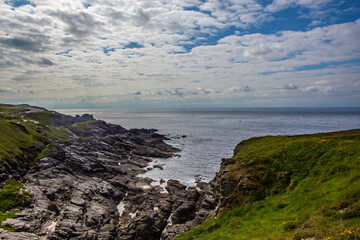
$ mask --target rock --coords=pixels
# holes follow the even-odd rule
[[[217,201],[214,197],[212,185],[207,183],[202,182],[198,182],[196,187],[189,187],[185,193],[178,189],[181,188],[176,181],[172,181],[170,184],[172,187],[177,186],[178,192],[178,194],[184,196],[184,201],[179,205],[175,202],[172,206],[176,208],[174,209],[171,219],[171,224],[168,224],[162,234],[162,240],[169,240],[174,238],[178,235],[187,231],[200,224],[214,215],[217,204]],[[174,189],[170,190],[175,193]]]
[[[0,228],[0,239],[4,239],[19,240],[25,240],[23,239],[30,240],[38,240],[40,239],[39,236],[38,236],[34,234],[23,232],[10,232],[6,230],[4,230]]]
[[[8,219],[2,224],[14,227],[18,232],[10,232],[0,229],[0,239],[49,239],[53,240],[68,239],[150,239],[169,239],[189,229],[207,219],[217,204],[212,195],[211,189],[209,184],[199,182],[196,187],[187,187],[176,180],[168,180],[165,191],[163,187],[165,182],[162,178],[159,182],[161,186],[153,184],[153,180],[149,178],[140,178],[135,176],[146,168],[152,157],[169,157],[179,150],[165,143],[166,137],[157,133],[155,129],[136,129],[126,130],[120,126],[99,121],[95,121],[91,115],[76,116],[75,118],[69,116],[63,117],[54,113],[54,118],[57,126],[65,126],[69,131],[69,142],[56,142],[49,139],[47,144],[52,144],[54,148],[53,155],[42,158],[36,166],[30,169],[21,169],[0,173],[0,180],[9,178],[9,172],[16,178],[23,178],[26,182],[25,191],[31,193],[28,205],[21,206],[23,211],[17,214],[17,219]],[[77,128],[69,124],[82,121],[90,121],[86,125],[86,131]],[[157,164],[152,167],[163,169],[163,165]],[[40,233],[41,237],[37,236],[31,233]],[[121,202],[122,209],[117,208]]]
[[[157,168],[161,170],[164,170],[163,165],[162,165],[156,164],[158,165],[153,165],[153,168]]]
[[[186,186],[182,184],[177,180],[169,179],[171,180],[168,180],[166,188],[169,193],[171,194],[175,194],[177,192],[175,191],[180,191],[186,189]]]
[[[171,213],[172,205],[168,195],[161,193],[162,188],[151,186],[152,179],[139,179],[135,175],[152,160],[147,157],[167,157],[177,150],[163,142],[164,136],[157,134],[155,130],[134,129],[129,131],[117,125],[109,124],[102,121],[95,121],[88,125],[85,131],[70,127],[69,142],[50,142],[55,146],[53,157],[43,157],[38,164],[24,175],[20,172],[12,171],[27,181],[25,190],[33,195],[29,204],[15,219],[7,219],[3,224],[12,225],[18,232],[14,233],[1,230],[0,238],[19,239],[40,239],[33,232],[44,234],[40,238],[49,239],[115,239],[118,234],[120,240],[122,237],[147,236],[151,239],[158,239]],[[129,218],[128,229],[123,229],[123,224],[119,224],[120,217],[116,207],[125,197],[126,203],[123,217]],[[69,123],[76,121],[93,121],[93,117],[89,115],[65,120]],[[137,186],[138,182],[150,186],[146,190]],[[59,117],[57,124],[64,125]],[[134,218],[130,217],[129,213],[135,213]],[[6,179],[10,176],[6,174]]]
[[[196,215],[195,202],[191,202],[185,201],[187,202],[184,202],[176,209],[171,218],[173,224],[181,224],[194,219]]]
[[[95,119],[94,120],[93,115],[87,114],[83,114],[82,116],[78,115],[75,116],[75,121],[79,122],[88,121],[94,121]]]
[[[37,168],[42,169],[50,168],[60,164],[61,162],[60,160],[49,157],[45,157],[40,160],[40,161],[36,166]]]

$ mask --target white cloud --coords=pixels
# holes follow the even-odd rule
[[[331,94],[359,90],[358,65],[349,65],[345,62],[360,58],[360,44],[358,40],[360,29],[360,20],[353,22],[316,28],[308,31],[281,31],[274,34],[246,34],[246,30],[272,19],[271,13],[296,5],[319,11],[330,1],[286,1],[276,0],[266,8],[254,0],[238,1],[228,1],[210,0],[205,2],[188,0],[136,1],[109,1],[87,0],[88,7],[78,0],[48,1],[32,0],[36,6],[24,5],[13,10],[6,3],[0,1],[0,51],[1,85],[17,89],[19,93],[2,88],[0,99],[35,99],[46,104],[48,99],[63,99],[64,103],[70,99],[86,99],[86,102],[99,101],[107,102],[124,100],[136,96],[139,100],[164,99],[209,99],[215,96],[217,100],[226,99],[229,92],[233,96],[246,96],[250,99],[276,94],[302,94],[316,90],[320,93]],[[208,45],[204,44],[208,38],[219,38],[222,31],[234,26],[244,30],[222,38]],[[278,91],[291,89],[299,89],[299,91]],[[320,24],[314,20],[313,25]],[[36,92],[35,96],[30,91]]]

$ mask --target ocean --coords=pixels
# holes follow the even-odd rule
[[[160,134],[168,135],[170,139],[168,143],[181,149],[179,156],[166,159],[154,159],[153,163],[163,165],[163,170],[157,168],[140,175],[158,180],[176,179],[189,186],[194,185],[196,177],[209,182],[219,169],[222,158],[228,158],[232,156],[234,147],[241,141],[252,137],[272,135],[283,135],[306,134],[360,128],[360,108],[244,108],[242,109],[200,109],[134,110],[112,109],[57,109],[57,111],[65,114],[72,115],[88,113],[93,114],[94,118],[104,120],[110,123],[118,124],[128,129],[133,128],[153,128],[158,129]]]

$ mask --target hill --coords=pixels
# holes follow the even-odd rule
[[[294,239],[331,240],[360,239],[360,129],[344,131],[295,136],[273,136],[252,138],[241,142],[235,149],[233,157],[229,159],[223,159],[220,170],[214,181],[217,196],[220,201],[220,212],[214,217],[188,232],[177,237],[176,240],[195,239]]]

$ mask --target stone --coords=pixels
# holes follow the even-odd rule
[[[167,232],[168,236],[174,236],[189,229],[205,220],[216,204],[210,196],[210,191],[205,183],[200,187],[187,187],[176,180],[168,180],[165,191],[162,186],[152,185],[153,180],[148,178],[140,178],[135,175],[145,169],[153,157],[170,157],[179,150],[165,143],[166,137],[157,133],[155,129],[136,129],[126,130],[120,126],[99,121],[95,122],[91,115],[73,118],[68,116],[65,123],[59,118],[56,123],[63,126],[79,121],[94,121],[85,131],[69,127],[69,142],[51,142],[55,147],[54,156],[42,158],[36,166],[28,171],[24,169],[17,171],[12,171],[12,176],[23,178],[26,182],[25,191],[32,194],[27,205],[22,206],[22,212],[17,214],[17,219],[8,219],[2,224],[14,227],[18,232],[10,232],[0,229],[0,239],[48,239],[52,240],[67,239],[158,239]],[[117,209],[120,202],[125,205],[121,216]],[[1,174],[0,179],[8,179],[9,175]],[[162,184],[166,182],[162,178],[158,183]],[[162,165],[153,166],[161,169]],[[40,233],[41,237],[32,234]]]

